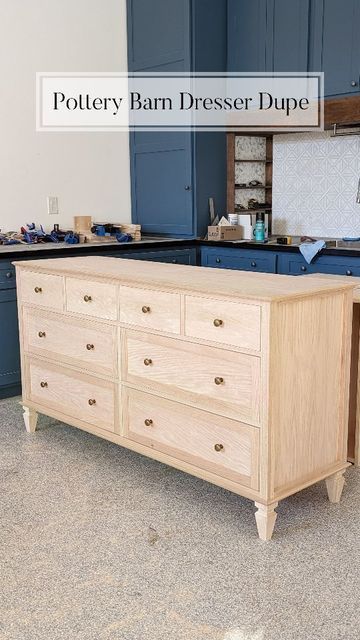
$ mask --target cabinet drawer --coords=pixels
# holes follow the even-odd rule
[[[78,419],[102,429],[114,431],[115,421],[115,385],[110,382],[38,360],[30,359],[27,364],[27,394],[30,400],[43,406],[58,410],[64,414]]]
[[[10,262],[6,261],[0,261],[0,290],[7,289],[16,288],[16,277],[15,268]]]
[[[185,296],[185,336],[208,340],[220,343],[258,351],[261,347],[261,307],[255,305],[189,296]]]
[[[237,270],[276,273],[276,269],[277,253],[266,250],[259,251],[243,250],[238,248],[226,249],[217,249],[205,247],[201,251],[201,262],[202,266]]]
[[[21,299],[23,303],[29,303],[57,310],[63,310],[63,278],[60,276],[27,271],[21,271],[20,279],[21,283]]]
[[[125,410],[124,421],[127,437],[154,449],[175,457],[256,490],[258,486],[259,429],[225,418],[213,415],[198,409],[193,409],[171,401],[158,398],[148,394],[128,389],[124,393],[124,404]]]
[[[116,375],[117,367],[116,328],[111,326],[89,321],[63,316],[32,308],[25,308],[23,312],[24,342],[25,350],[36,355],[45,356],[80,367],[86,367],[87,370],[108,375]]]
[[[94,317],[112,320],[117,320],[117,289],[116,285],[73,278],[66,278],[66,307],[68,311],[82,314]]]
[[[172,293],[158,291],[125,286],[120,286],[120,318],[121,322],[138,326],[144,328],[179,334],[180,332],[180,295]]]
[[[188,402],[217,413],[224,413],[232,418],[259,425],[260,357],[182,342],[174,339],[128,331],[124,337],[124,362],[123,379],[134,385],[142,385],[157,392],[170,395],[176,400]]]

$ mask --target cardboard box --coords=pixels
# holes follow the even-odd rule
[[[242,231],[239,225],[229,226],[231,225],[222,225],[218,226],[208,226],[208,240],[233,240],[242,239]]]

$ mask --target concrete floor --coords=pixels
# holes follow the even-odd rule
[[[1,531],[0,536],[0,640],[343,640],[360,639],[359,533],[360,529],[360,470],[349,469],[341,505],[331,505],[327,500],[324,484],[319,484],[282,502],[272,543],[262,543],[257,538],[252,505],[249,501],[85,433],[44,417],[40,418],[38,431],[32,436],[24,431],[18,399],[0,401],[0,469],[2,478],[0,500]]]

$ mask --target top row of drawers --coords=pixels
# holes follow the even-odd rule
[[[154,330],[172,334],[181,334],[181,296],[177,293],[160,291],[122,285],[118,288],[115,284],[93,281],[72,277],[64,278],[60,276],[27,271],[21,271],[21,298],[23,302],[38,305],[52,310],[61,311],[65,309],[69,312],[100,319],[115,320],[144,329]],[[194,295],[186,295],[184,309],[184,331],[186,336],[227,344],[255,351],[260,351],[261,317],[261,307],[257,305],[205,298]]]

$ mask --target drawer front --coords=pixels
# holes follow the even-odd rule
[[[145,329],[152,329],[160,331],[178,334],[180,333],[180,295],[171,293],[125,286],[120,286],[120,318],[121,322],[141,327]]]
[[[117,351],[116,328],[111,326],[79,319],[65,317],[61,315],[51,314],[38,309],[24,307],[23,316],[24,340],[25,350],[33,354],[51,358],[80,367],[84,367],[89,371],[115,376],[117,371]]]
[[[113,383],[73,371],[38,360],[29,360],[27,370],[27,394],[30,400],[43,406],[55,409],[66,415],[70,416],[102,429],[114,431],[115,423],[115,387]]]
[[[192,344],[168,338],[128,331],[124,336],[124,367],[122,379],[136,386],[142,385],[151,390],[170,395],[176,400],[197,405],[215,413],[222,413],[234,419],[259,425],[260,362],[259,357]]]
[[[16,288],[16,275],[15,268],[10,262],[6,261],[0,261],[0,290],[7,289]]]
[[[260,251],[242,250],[237,248],[229,249],[220,249],[203,247],[201,251],[201,262],[202,266],[238,270],[276,273],[277,254],[266,250]]]
[[[260,351],[261,345],[261,307],[255,305],[211,299],[201,298],[193,296],[185,296],[185,336],[192,337],[252,350]]]
[[[196,248],[188,248],[190,249],[174,250],[163,250],[140,252],[135,252],[129,251],[119,256],[128,259],[137,259],[149,261],[162,262],[176,264],[181,264],[196,265]]]
[[[68,311],[99,318],[113,320],[117,320],[117,308],[118,304],[117,299],[117,289],[116,285],[85,280],[74,278],[66,278],[66,307]]]
[[[64,301],[63,286],[63,278],[60,276],[46,274],[27,271],[22,271],[20,276],[21,286],[21,302],[28,303],[56,310],[63,310]]]
[[[198,409],[193,409],[168,400],[161,399],[141,392],[128,389],[124,394],[124,404],[125,410],[124,421],[127,437],[152,448],[202,468],[256,490],[258,489],[259,451],[259,429],[225,418],[213,415]]]
[[[291,275],[301,275],[315,273],[360,277],[360,262],[359,258],[348,258],[345,256],[320,256],[309,265],[301,255],[288,254],[279,255],[279,273]]]

